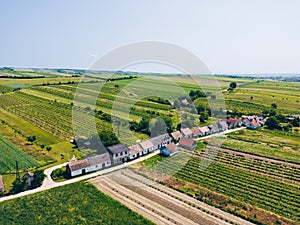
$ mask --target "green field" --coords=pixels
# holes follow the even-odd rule
[[[259,130],[248,130],[229,134],[227,138],[225,138],[221,146],[227,148],[234,150],[268,157],[276,159],[299,163],[300,161],[300,153],[299,149],[300,145],[300,135],[297,133],[289,133],[281,131]]]
[[[299,222],[300,204],[298,197],[300,192],[300,172],[298,168],[262,160],[247,158],[243,156],[221,152],[216,155],[212,152],[205,155],[205,160],[203,161],[202,157],[206,150],[203,148],[203,144],[199,143],[197,150],[194,152],[184,151],[173,157],[167,159],[157,156],[140,163],[141,167],[136,167],[138,172],[155,179],[166,176],[157,176],[157,174],[162,174],[169,175],[171,179],[161,180],[167,185],[224,210],[256,223],[270,223],[270,221],[285,221],[285,224],[294,224]],[[204,162],[210,162],[209,166],[204,170],[199,170]],[[253,133],[265,131],[249,131],[248,135],[246,131],[242,134],[252,136]],[[273,216],[269,212],[273,213],[278,216]]]
[[[237,88],[232,92],[225,91],[228,87],[220,85],[223,91],[223,96],[219,100],[225,101],[226,105],[226,109],[238,112],[245,114],[259,114],[263,111],[272,109],[270,104],[274,103],[277,104],[277,113],[287,114],[300,112],[300,106],[299,102],[300,96],[300,87],[299,83],[293,82],[272,81],[264,80],[249,80],[245,79],[245,82],[238,83],[238,79],[232,78],[228,78],[228,81],[237,81]],[[207,99],[199,99],[196,101],[196,105],[200,105],[207,106]]]
[[[12,146],[4,148],[7,155],[0,158],[2,173],[14,169],[15,157],[25,157],[25,165],[19,164],[23,168],[38,166],[46,167],[69,160],[74,155],[79,159],[92,152],[89,148],[79,151],[69,142],[74,136],[73,124],[80,128],[80,135],[88,137],[94,135],[92,122],[96,123],[96,132],[115,132],[123,143],[129,145],[135,144],[137,140],[144,140],[148,138],[148,134],[129,130],[131,122],[139,123],[144,118],[148,118],[151,125],[160,117],[170,119],[174,129],[181,121],[179,116],[193,117],[193,124],[201,126],[208,125],[217,119],[210,116],[206,122],[200,124],[198,115],[189,107],[181,104],[181,111],[177,112],[169,103],[178,98],[186,98],[191,90],[201,90],[208,95],[215,91],[222,90],[216,97],[219,112],[224,112],[225,108],[231,113],[244,114],[262,113],[263,111],[274,110],[279,114],[286,116],[292,113],[300,113],[300,83],[246,78],[242,78],[198,76],[193,77],[174,75],[170,76],[140,75],[133,77],[126,75],[114,75],[112,80],[107,80],[110,75],[102,74],[100,78],[90,73],[83,79],[84,83],[79,83],[82,77],[73,77],[69,74],[54,72],[20,72],[13,73],[5,72],[6,75],[18,76],[18,79],[0,78],[0,133],[6,140],[10,140],[17,148]],[[298,169],[281,163],[272,163],[266,160],[253,159],[222,151],[214,158],[207,158],[208,161],[214,160],[206,170],[199,172],[199,157],[204,156],[203,144],[199,144],[198,149],[193,156],[185,151],[172,158],[166,159],[157,156],[142,163],[142,167],[147,175],[157,172],[171,175],[171,181],[165,184],[219,208],[259,224],[293,224],[298,222],[300,213],[299,190],[300,175]],[[5,214],[4,220],[7,224],[13,218],[16,225],[22,221],[18,218],[37,218],[30,221],[34,224],[46,224],[51,222],[62,224],[86,223],[86,221],[103,224],[119,224],[118,218],[129,219],[121,224],[143,223],[143,219],[95,190],[89,185],[79,183],[2,204],[0,208]],[[300,164],[300,135],[295,126],[290,132],[263,129],[257,130],[246,130],[228,134],[221,146],[231,150]],[[195,106],[204,106],[209,109],[208,102],[212,97],[205,98],[201,97],[194,101]],[[112,207],[122,208],[120,217],[116,218],[115,214],[110,213],[106,221],[104,216]],[[118,118],[121,131],[117,132],[113,130],[112,115]],[[231,82],[237,82],[237,88],[231,92],[227,90]],[[34,135],[38,139],[33,143],[28,143],[27,137]],[[34,209],[35,205],[43,207],[46,211],[40,212]],[[29,209],[27,214],[16,206],[16,204]],[[72,120],[76,112],[81,116],[79,120]],[[49,146],[53,149],[48,152],[42,146]],[[20,212],[13,216],[13,207]],[[60,210],[54,211],[54,205],[58,205]],[[271,107],[271,103],[276,103],[276,110]],[[98,196],[100,200],[92,199],[92,195]],[[32,79],[19,79],[22,75]],[[85,209],[80,211],[80,205],[84,205]],[[92,99],[96,98],[95,108]],[[35,78],[38,76],[45,76],[45,78]],[[9,180],[8,174],[3,178]],[[5,211],[3,205],[9,208]],[[5,165],[9,161],[10,167]],[[222,106],[225,101],[226,107]],[[126,213],[134,216],[129,217]],[[86,196],[81,195],[86,192]]]
[[[29,156],[24,153],[7,140],[0,136],[0,153],[1,157],[0,164],[0,174],[5,173],[11,170],[15,170],[16,161],[18,161],[20,170],[21,169],[30,168],[38,166],[39,164]]]
[[[98,191],[93,185],[82,182],[73,184],[28,196],[5,202],[0,204],[1,224],[5,225],[18,224],[22,225],[25,224],[29,225],[66,224],[133,224],[137,225],[142,224],[153,224],[128,208]]]

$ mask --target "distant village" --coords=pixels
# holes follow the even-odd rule
[[[249,129],[257,129],[265,125],[266,119],[260,115],[253,115],[251,116],[243,116],[239,119],[234,118],[224,119],[218,122],[214,125],[204,126],[203,127],[183,128],[169,134],[163,134],[149,139],[129,147],[123,144],[119,144],[107,147],[107,153],[102,154],[73,162],[68,163],[67,170],[71,177],[82,175],[99,170],[124,163],[124,162],[133,160],[157,150],[160,150],[161,156],[170,157],[178,153],[178,146],[190,150],[195,149],[197,145],[196,138],[202,137],[243,126]]]

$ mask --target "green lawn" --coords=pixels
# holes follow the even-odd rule
[[[11,143],[7,140],[0,136],[0,156],[1,154],[0,161],[0,174],[15,169],[15,162],[18,161],[20,170],[21,169],[29,168],[40,165],[36,162],[36,161],[17,148]]]
[[[8,201],[0,204],[1,225],[5,225],[18,224],[22,225],[24,224],[29,225],[76,224],[80,225],[87,224],[100,224],[104,225],[108,224],[113,225],[123,224],[130,225],[154,224],[108,196],[103,194],[95,188],[92,184],[88,184],[83,182],[79,182],[47,191]]]

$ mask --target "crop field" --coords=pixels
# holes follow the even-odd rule
[[[62,139],[71,138],[73,133],[72,120],[72,105],[60,102],[56,102],[52,100],[46,99],[20,92],[16,93],[0,96],[1,101],[0,104],[1,107],[16,116],[25,120],[30,123],[51,134],[57,137]],[[110,123],[97,118],[96,119],[96,124],[99,131],[111,130],[111,125]],[[86,122],[84,119],[88,120],[94,117],[88,118],[85,114],[81,120],[76,120],[78,126],[81,126],[87,136],[90,132],[90,127],[86,126]],[[136,136],[142,139],[146,137],[140,134],[136,134]],[[126,138],[126,133],[122,135]],[[128,142],[132,142],[132,140],[128,140]]]
[[[232,92],[226,91],[226,86],[221,88],[223,91],[223,96],[218,100],[225,101],[226,109],[238,112],[245,114],[260,114],[264,111],[273,109],[270,104],[274,103],[277,105],[277,109],[274,109],[279,113],[288,114],[295,113],[299,113],[300,109],[299,99],[300,97],[300,85],[297,83],[286,82],[276,81],[251,81],[245,80],[245,82],[239,84],[236,80],[238,87]],[[197,105],[207,106],[207,99],[197,99],[195,103]],[[231,81],[235,81],[235,79],[231,79]]]
[[[294,113],[300,111],[299,96],[300,87],[299,83],[284,82],[278,81],[262,81],[258,82],[250,83],[240,87],[235,91],[231,93],[225,93],[225,100],[231,100],[233,101],[231,105],[235,105],[236,102],[240,102],[240,104],[244,103],[245,106],[247,102],[253,105],[255,109],[255,106],[259,106],[263,107],[270,108],[272,103],[276,103],[278,107],[278,113]]]
[[[193,158],[184,168],[175,175],[175,177],[225,195],[241,201],[275,213],[281,216],[294,220],[299,220],[299,207],[300,209],[299,195],[300,187],[280,181],[276,179],[270,178],[238,169],[214,163],[213,163],[204,171],[198,171],[200,159]]]
[[[1,157],[0,164],[0,174],[11,170],[15,170],[16,161],[18,161],[20,169],[31,168],[39,165],[38,164],[38,163],[29,156],[17,148],[11,143],[7,140],[0,136],[0,153]]]
[[[16,224],[24,224],[25,220],[27,225],[48,224],[133,224],[154,224],[139,215],[118,202],[98,191],[93,185],[80,182],[79,183],[73,184],[28,196],[13,200],[8,201],[0,204],[1,224],[5,225]]]
[[[12,87],[8,86],[0,85],[0,93],[4,94],[10,92],[11,92],[15,89]]]
[[[246,130],[248,131],[243,131],[229,134],[222,144],[222,148],[223,147],[243,152],[251,153],[272,158],[279,159],[299,163],[300,161],[300,154],[299,149],[300,143],[299,139],[300,135],[297,133],[289,133],[281,131],[257,130]]]
[[[298,198],[300,191],[300,176],[299,167],[293,167],[260,159],[248,158],[241,155],[224,152],[219,152],[216,157],[209,154],[202,158],[205,149],[201,148],[194,152],[181,149],[181,153],[173,158],[165,159],[158,157],[142,163],[138,171],[154,179],[160,180],[163,176],[165,180],[161,180],[167,185],[196,197],[216,206],[224,209],[244,218],[249,218],[256,222],[266,223],[270,219],[266,219],[268,213],[266,211],[274,213],[283,218],[288,220],[299,221],[299,213],[300,203]],[[262,214],[260,218],[253,215],[250,216],[252,210],[248,211],[239,208],[247,209],[251,206],[256,207],[256,214]],[[204,170],[199,170],[204,160],[210,163],[209,167]],[[199,189],[209,190],[209,194],[199,196]],[[244,202],[248,206],[244,206],[237,202]],[[169,175],[173,182],[166,179]],[[295,224],[291,221],[283,224]],[[229,204],[235,205],[234,210]],[[180,188],[183,184],[186,188]],[[192,185],[195,185],[193,192]],[[221,198],[218,195],[226,196]],[[227,197],[233,200],[226,200]],[[167,177],[159,174],[168,175]],[[260,209],[267,210],[262,212]],[[226,201],[229,203],[224,205]]]

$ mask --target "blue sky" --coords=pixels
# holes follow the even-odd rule
[[[193,52],[208,66],[213,73],[300,73],[300,13],[300,0],[235,0],[155,1],[115,0],[109,1],[95,0],[79,1],[75,0],[55,1],[41,1],[35,0],[17,1],[0,1],[0,25],[1,29],[0,40],[0,66],[33,67],[87,68],[100,56],[119,46],[132,42],[147,40],[165,41],[176,44]],[[161,69],[152,65],[141,66],[129,69],[156,71]],[[160,68],[167,71],[169,68]]]

